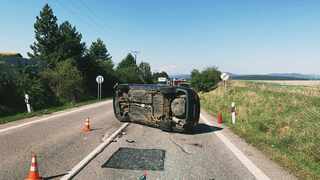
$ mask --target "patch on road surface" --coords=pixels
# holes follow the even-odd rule
[[[165,150],[159,149],[146,149],[126,148],[119,148],[112,156],[107,162],[102,165],[102,168],[114,168],[119,169],[140,170],[164,170]]]

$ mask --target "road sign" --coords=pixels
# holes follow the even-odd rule
[[[167,78],[165,77],[159,77],[158,80],[158,82],[166,82],[167,80]]]
[[[104,82],[104,80],[103,76],[99,75],[96,77],[96,81],[99,85],[100,84]]]
[[[98,100],[101,100],[101,93],[102,95],[101,91],[102,87],[101,89],[102,84],[104,81],[104,80],[103,76],[99,75],[96,77],[96,81],[98,85],[98,91],[97,96]]]
[[[226,73],[222,73],[220,77],[223,81],[227,81],[228,80],[230,76]]]

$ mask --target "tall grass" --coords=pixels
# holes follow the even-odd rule
[[[207,93],[200,93],[202,107],[206,109],[209,113],[215,114],[220,111],[222,111],[227,124],[235,133],[246,139],[247,142],[252,144],[278,162],[283,166],[292,171],[295,175],[301,179],[320,179],[320,87],[286,86],[264,83],[232,81],[226,92],[222,87]],[[237,121],[234,127],[230,122],[230,108],[231,102],[235,102],[237,109]]]

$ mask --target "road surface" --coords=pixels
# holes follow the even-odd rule
[[[108,162],[115,156],[120,148],[133,148],[130,150],[161,150],[163,160],[162,169],[154,170],[146,170],[148,179],[213,179],[217,180],[230,179],[296,179],[294,177],[275,164],[254,148],[250,146],[233,134],[227,128],[221,129],[216,127],[212,117],[203,112],[200,123],[194,134],[168,133],[157,129],[136,124],[129,124],[122,136],[117,138],[110,144],[73,178],[76,179],[136,179],[145,173],[144,169],[135,169],[131,167],[120,169],[108,166]],[[111,100],[102,102],[48,115],[0,125],[0,179],[25,179],[30,166],[31,152],[35,152],[38,156],[38,161],[40,173],[45,179],[60,179],[65,175],[77,164],[98,146],[106,138],[118,129],[123,123],[118,122],[113,115]],[[90,117],[93,131],[86,133],[80,131],[86,117]],[[140,164],[125,156],[122,156],[122,163]],[[149,163],[159,164],[159,161]],[[151,157],[156,157],[153,153]]]

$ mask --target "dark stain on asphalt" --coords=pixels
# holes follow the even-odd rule
[[[200,148],[204,147],[203,146],[203,145],[198,143],[193,143],[189,144]]]
[[[125,148],[121,147],[112,155],[110,159],[101,166],[103,168],[127,169],[132,170],[158,170],[163,171],[164,169],[164,165],[165,155],[166,151],[161,149],[143,149],[129,148]]]

